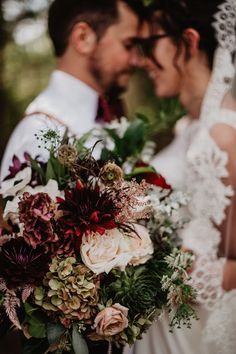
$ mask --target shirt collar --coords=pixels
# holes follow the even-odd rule
[[[78,115],[79,111],[83,108],[84,113],[86,116],[87,124],[90,120],[92,125],[97,114],[98,104],[98,93],[92,88],[86,84],[82,81],[67,73],[60,70],[55,70],[52,74],[49,83],[49,91],[56,92],[58,93],[58,97],[66,97],[66,105],[70,114],[71,125],[78,125]]]

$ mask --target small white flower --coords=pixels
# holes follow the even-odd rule
[[[122,139],[126,131],[130,125],[130,123],[126,117],[122,117],[118,120],[113,120],[112,122],[105,125],[105,128],[112,129],[114,129],[119,137]]]

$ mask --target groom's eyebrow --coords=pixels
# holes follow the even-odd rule
[[[127,38],[123,40],[123,44],[127,50],[132,49],[136,46],[136,37],[129,37],[131,38]]]

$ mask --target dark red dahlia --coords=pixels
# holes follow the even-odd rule
[[[39,285],[44,276],[48,270],[50,258],[45,252],[44,247],[38,247],[35,249],[26,243],[22,237],[11,240],[3,245],[1,249],[0,256],[0,277],[4,279],[9,289],[13,289],[27,285]]]
[[[99,188],[88,187],[84,187],[78,182],[77,185],[74,189],[65,191],[65,199],[58,199],[59,205],[59,210],[63,210],[63,216],[58,220],[61,230],[63,230],[65,236],[73,235],[78,237],[91,232],[97,232],[102,235],[106,230],[115,228],[116,226],[115,217],[118,211],[113,201],[108,192],[99,190]]]
[[[54,207],[52,201],[49,196],[45,193],[38,193],[34,195],[30,195],[29,193],[24,193],[22,198],[19,204],[19,216],[20,222],[24,224],[23,236],[26,242],[34,248],[38,245],[42,245],[50,243],[58,242],[58,237],[55,231],[54,211]]]

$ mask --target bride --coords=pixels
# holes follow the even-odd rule
[[[153,34],[144,47],[147,56],[146,67],[154,83],[157,96],[166,97],[178,95],[188,114],[178,125],[176,137],[172,144],[155,157],[153,163],[158,171],[164,175],[173,186],[187,191],[191,197],[188,212],[190,220],[182,233],[183,248],[192,251],[196,258],[191,274],[192,282],[198,290],[197,305],[199,320],[192,324],[192,329],[176,329],[173,334],[169,333],[167,316],[155,323],[141,341],[137,342],[131,350],[135,354],[236,354],[236,192],[236,86],[232,91],[232,83],[235,73],[235,69],[232,63],[233,53],[236,49],[236,0],[158,0],[154,0],[151,22]]]

